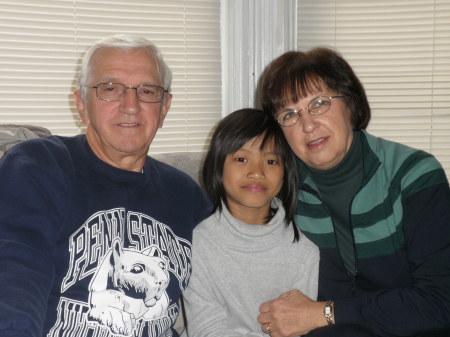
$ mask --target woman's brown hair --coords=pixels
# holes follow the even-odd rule
[[[338,53],[328,48],[315,48],[307,52],[290,51],[283,54],[271,62],[264,74],[262,85],[262,108],[273,116],[289,103],[296,103],[302,98],[321,89],[322,82],[337,95],[342,95],[351,113],[351,122],[354,130],[365,129],[370,121],[371,113],[364,87],[346,60]]]

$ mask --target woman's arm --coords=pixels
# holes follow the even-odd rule
[[[422,331],[428,331],[450,327],[450,192],[448,184],[440,184],[420,191],[405,199],[403,223],[410,281],[410,287],[391,289],[381,289],[374,291],[364,291],[359,288],[359,295],[353,298],[335,299],[335,308],[336,322],[356,323],[368,326],[380,336],[397,335],[405,336],[418,334]]]
[[[269,321],[269,324],[272,337],[292,337],[306,334],[312,330],[329,324],[325,318],[324,313],[325,302],[315,302],[296,289],[283,294],[277,299],[263,303],[260,307],[260,314],[257,321],[262,325],[262,331],[264,331]]]
[[[334,317],[336,324],[357,324],[368,328],[380,336],[390,336],[394,335],[411,336],[424,331],[431,331],[450,327],[450,193],[448,185],[442,184],[426,189],[406,199],[404,205],[404,225],[411,283],[411,287],[367,291],[356,289],[357,296],[346,298],[334,298]],[[271,331],[278,331],[272,337],[284,337],[300,335],[327,324],[323,311],[325,302],[314,302],[297,291],[292,291],[277,299],[260,306],[261,315],[257,318],[260,323],[271,322]]]

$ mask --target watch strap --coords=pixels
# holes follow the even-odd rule
[[[326,320],[329,326],[330,325],[335,324],[334,315],[334,302],[331,300],[327,300],[324,309],[324,315]]]

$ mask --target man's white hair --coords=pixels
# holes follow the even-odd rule
[[[91,70],[91,61],[95,53],[99,50],[105,48],[114,48],[123,50],[127,50],[144,48],[154,60],[156,65],[160,83],[164,88],[166,90],[170,91],[170,89],[172,78],[172,72],[164,60],[160,51],[154,44],[145,38],[139,36],[124,34],[118,34],[107,37],[96,42],[86,51],[82,59],[81,67],[78,76],[77,88],[80,90],[82,99],[86,102],[88,89],[86,86],[96,85],[96,83],[90,83]]]

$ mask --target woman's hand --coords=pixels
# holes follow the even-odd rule
[[[290,337],[303,335],[316,328],[327,325],[323,312],[325,302],[315,302],[296,289],[291,291],[284,293],[277,299],[260,304],[260,313],[257,319],[261,326],[261,332],[268,333],[273,337]]]

